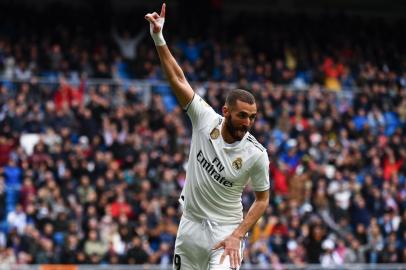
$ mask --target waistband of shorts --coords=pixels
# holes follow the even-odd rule
[[[197,223],[201,223],[209,221],[212,225],[218,225],[222,226],[229,225],[237,225],[241,223],[242,222],[219,222],[212,220],[208,218],[204,218],[198,217],[194,215],[185,209],[183,209],[183,217],[189,220]]]

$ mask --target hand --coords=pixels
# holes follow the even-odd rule
[[[216,250],[221,248],[225,249],[220,259],[220,264],[223,264],[225,258],[228,254],[230,261],[230,266],[232,269],[236,269],[240,266],[241,260],[240,248],[241,246],[241,240],[237,237],[233,235],[230,235],[222,241],[215,245],[213,249],[214,250]]]
[[[164,24],[165,19],[166,5],[167,4],[163,3],[160,14],[159,16],[156,12],[145,14],[145,19],[150,22],[150,33],[153,39],[156,46],[162,46],[166,44],[165,40],[164,40],[162,32]]]

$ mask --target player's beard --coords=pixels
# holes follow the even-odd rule
[[[226,118],[225,125],[227,130],[233,139],[237,140],[238,141],[242,140],[246,133],[248,132],[249,128],[247,127],[242,126],[240,127],[235,126],[232,121],[232,116],[230,115],[227,117]]]

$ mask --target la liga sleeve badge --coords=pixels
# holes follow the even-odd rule
[[[220,134],[220,132],[218,128],[215,128],[211,131],[210,136],[212,140],[214,140],[218,138]]]

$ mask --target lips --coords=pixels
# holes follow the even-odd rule
[[[236,138],[237,136],[240,140],[243,136],[244,138],[245,133],[249,130],[245,129],[241,129],[243,128],[236,130]]]

